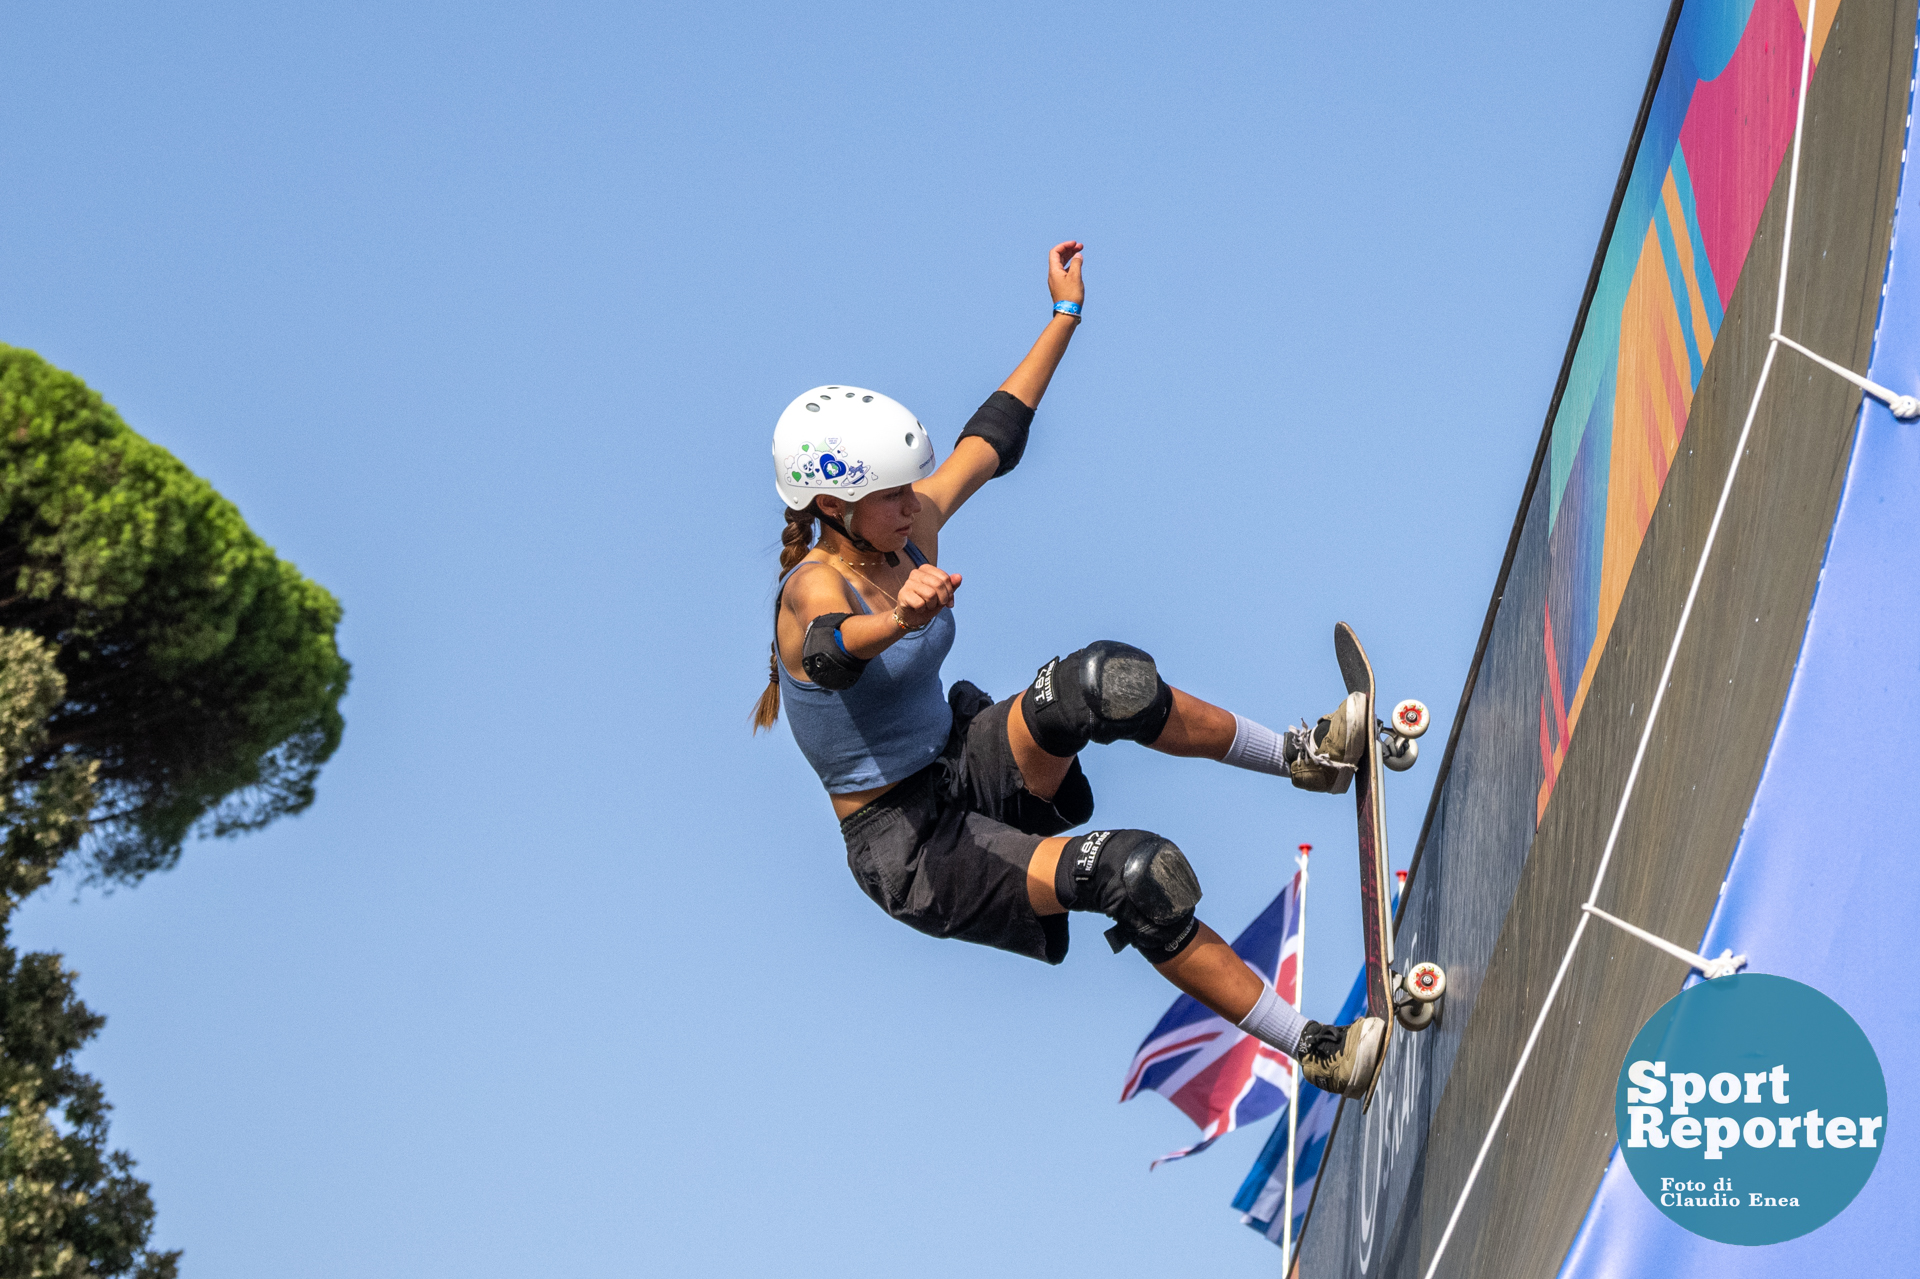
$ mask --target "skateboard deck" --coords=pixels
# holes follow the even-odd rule
[[[1381,1046],[1382,1064],[1395,1027],[1391,965],[1393,957],[1390,911],[1390,876],[1386,832],[1380,744],[1371,726],[1376,723],[1375,684],[1372,667],[1353,629],[1344,622],[1335,624],[1334,639],[1336,657],[1348,693],[1359,692],[1366,696],[1367,745],[1364,759],[1356,765],[1354,783],[1358,832],[1360,894],[1367,977],[1367,1015],[1384,1019],[1385,1031]],[[1379,1075],[1377,1070],[1363,1100],[1363,1110],[1369,1107]]]

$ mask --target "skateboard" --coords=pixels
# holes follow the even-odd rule
[[[1366,953],[1367,1015],[1383,1019],[1382,1063],[1396,1022],[1413,1031],[1432,1024],[1445,988],[1445,972],[1430,962],[1415,965],[1404,977],[1394,970],[1391,887],[1384,804],[1383,767],[1397,772],[1411,767],[1418,755],[1416,739],[1425,732],[1431,718],[1424,704],[1409,698],[1396,704],[1389,724],[1376,716],[1376,687],[1372,667],[1354,630],[1344,622],[1336,624],[1334,638],[1336,659],[1349,694],[1362,693],[1366,700],[1365,714],[1376,730],[1368,736],[1365,758],[1355,764],[1354,785],[1358,831],[1361,911]],[[1379,1075],[1377,1070],[1363,1100],[1363,1110],[1369,1107]]]

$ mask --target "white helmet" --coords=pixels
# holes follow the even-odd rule
[[[849,386],[821,386],[805,392],[789,404],[776,422],[772,451],[776,469],[776,487],[783,501],[794,510],[804,509],[818,494],[829,494],[853,503],[873,492],[913,483],[934,472],[935,453],[924,429],[909,410],[884,394]]]

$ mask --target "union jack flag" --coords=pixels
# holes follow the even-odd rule
[[[1129,1069],[1120,1100],[1126,1102],[1145,1090],[1161,1093],[1202,1129],[1199,1142],[1154,1161],[1153,1166],[1200,1152],[1228,1132],[1272,1113],[1286,1105],[1293,1087],[1295,1063],[1284,1054],[1249,1035],[1184,994],[1176,1000],[1139,1047]],[[1233,942],[1233,949],[1263,979],[1274,986],[1280,998],[1298,1007],[1303,877],[1298,872],[1274,900]]]

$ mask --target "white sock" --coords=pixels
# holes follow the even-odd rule
[[[1291,1057],[1298,1057],[1299,1038],[1307,1021],[1301,1013],[1281,998],[1271,986],[1266,986],[1252,1010],[1238,1024],[1241,1029]]]
[[[1222,762],[1235,767],[1281,776],[1288,776],[1288,767],[1282,755],[1283,736],[1236,713],[1236,732],[1234,740]]]

